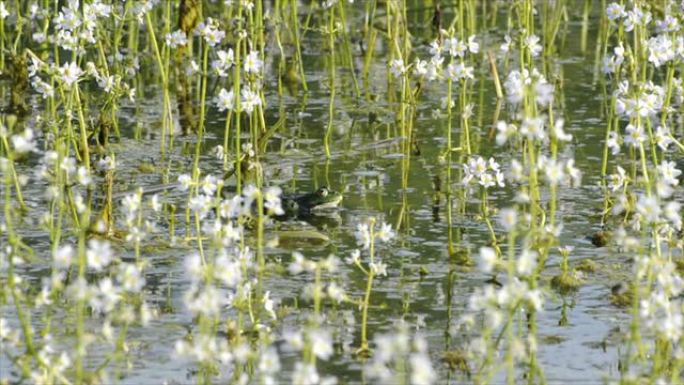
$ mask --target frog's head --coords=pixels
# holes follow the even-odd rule
[[[313,192],[305,195],[297,199],[297,202],[300,208],[309,211],[313,210],[333,208],[338,207],[343,198],[342,194],[326,187],[322,187]]]

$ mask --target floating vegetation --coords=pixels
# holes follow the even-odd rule
[[[609,244],[611,237],[612,234],[607,231],[601,230],[592,234],[589,238],[592,244],[598,248],[607,246]]]
[[[246,0],[116,1],[108,0],[0,1],[0,346],[0,384],[235,383],[239,384],[432,383],[682,383],[684,310],[681,167],[684,150],[684,8],[678,0],[571,1],[511,0]],[[596,334],[607,330],[619,330],[618,339]]]
[[[631,306],[635,298],[635,294],[634,287],[621,282],[616,284],[611,287],[611,292],[610,299],[612,304],[619,307],[624,307]]]
[[[551,279],[550,283],[553,288],[564,294],[578,290],[583,283],[584,282],[579,271],[572,271],[570,272],[565,272],[555,276]]]
[[[583,259],[577,262],[575,265],[574,269],[577,271],[582,272],[586,274],[594,273],[598,271],[599,269],[599,265],[594,260],[587,258],[588,259]]]

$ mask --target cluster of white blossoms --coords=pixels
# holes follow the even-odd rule
[[[215,195],[219,188],[223,186],[223,181],[210,174],[206,176],[200,181],[196,183],[192,182],[192,177],[188,174],[181,174],[178,179],[180,183],[180,188],[184,191],[192,187],[197,189],[198,193],[191,197],[189,207],[195,213],[202,219],[216,206],[218,216],[225,219],[234,219],[244,216],[252,216],[256,199],[261,195],[264,207],[269,214],[278,215],[282,215],[284,212],[281,199],[282,190],[277,186],[267,187],[261,190],[251,184],[244,187],[241,194],[237,194],[232,197],[220,201],[217,208]]]
[[[680,30],[679,20],[667,12],[662,18],[655,21],[656,35],[649,38],[642,37],[644,46],[648,54],[648,61],[657,68],[675,61],[681,61],[684,56],[684,37],[674,33]],[[632,31],[637,26],[648,27],[652,20],[651,12],[644,12],[635,2],[632,10],[626,10],[624,5],[613,2],[607,6],[606,13],[609,19],[616,23],[622,23],[626,32]],[[624,60],[625,50],[621,41],[614,49],[613,54],[604,58],[604,72],[609,73],[615,72]]]
[[[125,225],[127,229],[126,241],[138,244],[145,238],[147,234],[155,231],[155,225],[153,221],[144,216],[142,195],[142,191],[140,188],[138,191],[127,195],[121,200],[121,205],[125,218]],[[161,205],[158,195],[153,195],[146,203],[153,211],[158,213],[161,209]]]
[[[531,96],[536,103],[541,107],[545,107],[553,102],[554,87],[546,79],[535,67],[531,72],[525,68],[521,71],[513,70],[509,73],[504,83],[505,92],[508,102],[515,106],[520,105],[525,97]]]
[[[256,108],[262,105],[262,100],[258,92],[253,91],[249,86],[245,86],[241,90],[240,107],[241,111],[251,114]],[[236,109],[235,100],[235,95],[233,90],[227,90],[222,88],[219,92],[214,101],[219,111],[233,111]]]
[[[197,25],[195,29],[195,34],[203,38],[206,43],[211,47],[214,47],[220,44],[226,35],[224,31],[219,28],[219,22],[209,17],[202,22]]]
[[[41,78],[41,74],[57,79],[64,88],[69,89],[79,82],[90,77],[95,79],[98,85],[105,93],[117,96],[127,96],[130,101],[135,101],[136,89],[130,86],[118,75],[108,75],[104,70],[99,70],[93,62],[89,62],[85,63],[85,71],[74,61],[63,63],[61,66],[53,63],[49,64],[44,62],[34,55],[30,55],[30,63],[28,67],[28,72],[31,84],[35,91],[39,93],[44,99],[55,96],[55,88],[50,83],[45,81]]]
[[[655,278],[655,285],[649,296],[641,300],[639,304],[639,316],[644,322],[644,326],[654,332],[660,337],[675,345],[679,343],[684,330],[684,303],[680,297],[684,291],[684,282],[675,265],[672,261],[653,256],[649,257],[641,257],[636,267],[636,274],[642,278],[649,274],[648,269]]]
[[[504,187],[505,185],[504,176],[500,168],[500,166],[493,157],[486,161],[480,156],[473,156],[468,161],[468,162],[462,165],[464,173],[462,183],[465,187],[474,181],[486,189],[495,186]]]
[[[240,91],[240,110],[250,114],[258,107],[262,106],[262,100],[258,90],[261,86],[259,82],[247,82],[242,87]],[[220,49],[217,53],[217,59],[212,62],[212,70],[220,77],[227,77],[229,69],[235,64],[234,52],[231,48],[226,51]],[[243,69],[245,74],[257,76],[261,73],[264,63],[260,58],[258,51],[252,50],[243,58]],[[219,111],[232,111],[236,110],[236,105],[235,94],[233,89],[228,90],[221,88],[214,101]]]
[[[112,6],[104,3],[99,0],[91,2],[84,2],[81,7],[79,0],[69,0],[66,5],[62,7],[57,16],[53,18],[52,22],[54,26],[54,33],[47,36],[41,33],[33,36],[34,40],[41,41],[47,40],[55,45],[67,50],[79,52],[84,50],[85,47],[96,43],[97,28],[98,18],[108,18],[112,13]],[[32,12],[39,13],[35,8]]]
[[[288,348],[294,351],[303,351],[307,348],[316,358],[327,361],[334,354],[333,345],[333,340],[331,332],[327,329],[316,327],[308,327],[303,331],[285,330],[282,336],[286,343]],[[315,365],[309,362],[295,362],[291,380],[291,384],[335,384],[337,379],[333,376],[326,376],[324,377],[319,374]]]
[[[475,361],[483,363],[483,358],[488,356],[498,349],[496,344],[484,337],[501,330],[511,315],[521,311],[528,313],[539,312],[543,310],[544,296],[542,290],[530,286],[528,277],[533,275],[538,265],[538,256],[536,252],[525,247],[514,260],[504,261],[499,259],[495,250],[489,247],[481,247],[479,254],[479,267],[483,273],[490,274],[496,270],[505,270],[513,273],[506,276],[499,287],[489,284],[481,288],[477,288],[469,298],[468,305],[468,312],[458,321],[457,326],[468,330],[474,327],[478,327],[477,317],[481,315],[484,319],[484,329],[488,331],[479,336],[474,338],[467,343],[466,350],[469,356]],[[525,360],[537,349],[535,337],[531,334],[526,337],[514,336],[512,340],[506,343],[516,347],[513,351],[515,360]],[[509,230],[517,225],[517,216],[514,209],[505,209],[506,213],[502,215],[502,222],[505,228]],[[450,333],[456,333],[458,329],[451,329]],[[507,264],[513,264],[513,268],[509,268]]]
[[[214,258],[207,260],[197,252],[186,257],[185,269],[190,279],[190,287],[185,291],[183,298],[186,308],[195,316],[203,317],[209,320],[215,320],[220,318],[224,309],[253,302],[254,284],[244,273],[253,271],[255,267],[254,253],[248,248],[218,246]],[[175,351],[177,355],[194,361],[198,363],[218,365],[222,370],[231,370],[233,362],[244,363],[252,352],[247,345],[229,346],[225,338],[216,336],[213,330],[199,329],[190,341],[183,339],[176,342]],[[260,301],[261,309],[273,319],[276,318],[275,309],[276,303],[270,296],[270,292],[266,291]],[[257,327],[264,329],[264,324]],[[252,311],[258,310],[252,307]]]
[[[327,258],[316,261],[310,260],[306,258],[299,252],[292,252],[293,261],[288,265],[288,270],[290,274],[295,275],[306,273],[314,274],[318,271],[334,274],[338,271],[340,263],[339,259],[335,256],[331,254]],[[312,283],[306,285],[303,289],[303,299],[313,300],[316,295],[320,295],[324,299],[328,299],[336,303],[341,303],[346,297],[344,290],[336,282],[332,281],[324,287],[319,287]]]
[[[647,117],[652,117],[661,112],[666,94],[666,90],[661,86],[649,81],[643,84],[631,84],[628,80],[624,80],[618,84],[618,87],[614,93],[616,97],[616,111],[619,116],[628,118]]]
[[[543,172],[546,180],[550,185],[556,185],[565,184],[575,188],[581,185],[581,171],[576,167],[572,158],[565,161],[556,160],[542,155],[537,159],[537,169],[542,172]]]
[[[396,325],[396,331],[388,334],[379,334],[374,337],[375,350],[369,362],[364,365],[364,371],[369,378],[380,383],[403,383],[407,373],[411,384],[418,385],[434,384],[438,378],[437,373],[432,365],[428,350],[428,343],[422,336],[410,334],[408,325],[402,322]],[[395,369],[400,366],[406,368],[406,373]],[[409,366],[404,366],[407,361]]]
[[[144,302],[139,306],[135,306],[124,301],[124,295],[141,294],[145,286],[145,280],[141,265],[117,261],[109,241],[91,239],[85,252],[87,266],[95,272],[112,271],[112,276],[105,276],[90,283],[83,277],[77,277],[66,288],[66,293],[70,299],[76,302],[83,301],[88,304],[94,313],[102,315],[109,321],[125,322],[129,323],[139,319],[146,325],[153,313]],[[61,290],[67,271],[76,263],[76,250],[71,244],[64,244],[57,249],[53,256],[53,265],[55,269],[52,279],[44,282],[41,304],[50,304],[52,300],[50,294],[54,290]]]
[[[378,229],[375,226],[375,219],[357,224],[355,235],[357,245],[361,246],[363,250],[368,250],[377,245],[379,241],[384,243],[388,243],[395,237],[396,233],[392,230],[391,225],[383,222]],[[382,276],[387,276],[387,265],[379,258],[373,255],[373,260],[369,261],[368,266],[373,275]],[[363,271],[367,272],[362,266],[361,250],[355,249],[348,258],[345,258],[345,262],[351,265],[355,265]]]
[[[471,36],[466,40],[462,40],[452,36],[446,31],[442,30],[440,39],[434,40],[430,45],[429,52],[431,56],[428,60],[417,58],[413,64],[407,65],[404,60],[400,58],[394,60],[389,63],[390,72],[396,77],[400,77],[406,75],[411,69],[415,76],[427,79],[429,81],[434,81],[446,77],[452,81],[471,80],[474,78],[474,67],[466,65],[465,59],[467,54],[477,54],[479,51],[479,44],[476,40],[476,36]],[[443,66],[445,62],[445,58],[449,60],[446,69],[446,74],[444,74]]]

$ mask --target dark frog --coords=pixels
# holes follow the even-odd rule
[[[326,187],[322,187],[313,192],[299,195],[288,196],[288,195],[283,196],[281,200],[284,214],[277,217],[279,219],[287,219],[297,217],[305,217],[314,214],[316,211],[329,209],[338,207],[343,198],[342,194]]]

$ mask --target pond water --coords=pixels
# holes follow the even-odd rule
[[[188,193],[173,187],[158,194],[164,210],[156,213],[145,204],[143,219],[156,223],[142,240],[138,259],[134,243],[126,238],[123,195],[177,181],[180,175],[192,173],[197,134],[175,132],[172,145],[162,131],[164,99],[155,56],[141,51],[141,71],[129,80],[137,89],[136,102],[121,99],[117,113],[120,137],[112,133],[106,149],[93,150],[92,159],[115,155],[113,223],[122,233],[106,236],[89,233],[84,239],[108,239],[118,262],[138,263],[145,281],[138,298],[143,298],[152,315],[148,321],[126,324],[124,354],[113,355],[117,345],[103,337],[101,328],[110,317],[85,308],[83,326],[90,338],[84,368],[105,383],[134,384],[224,382],[235,380],[236,367],[250,376],[260,372],[259,358],[268,345],[277,351],[280,365],[272,377],[276,383],[290,383],[304,354],[287,337],[313,323],[330,333],[332,353],[315,361],[320,376],[335,376],[340,383],[422,383],[411,376],[376,377],[367,369],[381,350],[373,336],[396,336],[401,323],[412,340],[425,339],[425,352],[436,376],[430,383],[523,383],[530,375],[529,361],[521,358],[511,379],[504,364],[509,345],[503,342],[493,360],[502,364],[483,377],[477,375],[481,358],[471,344],[480,333],[462,328],[464,316],[475,313],[476,326],[484,323],[471,304],[473,294],[492,283],[492,274],[481,270],[479,248],[492,246],[491,232],[482,213],[479,187],[462,187],[463,164],[476,156],[494,157],[508,177],[513,159],[522,161],[527,147],[496,144],[496,121],[518,121],[518,109],[497,96],[486,53],[496,56],[502,83],[508,74],[499,48],[507,33],[506,18],[516,14],[505,2],[441,1],[442,25],[458,16],[458,4],[476,5],[479,27],[475,30],[481,53],[471,59],[475,74],[466,91],[473,108],[469,121],[470,157],[465,153],[462,121],[459,117],[460,88],[454,86],[455,107],[452,122],[452,147],[461,147],[445,157],[448,125],[442,101],[447,93],[446,79],[421,83],[418,98],[402,101],[400,82],[388,75],[394,42],[388,38],[385,2],[377,2],[375,53],[366,64],[367,43],[362,30],[369,5],[363,2],[345,5],[348,36],[336,36],[334,115],[329,115],[331,56],[327,35],[320,31],[326,26],[327,10],[313,9],[301,41],[303,65],[308,91],[277,76],[281,63],[276,31],[286,40],[286,55],[294,55],[290,28],[274,24],[275,4],[263,4],[268,14],[263,57],[264,127],[277,127],[257,152],[265,186],[280,186],[284,195],[310,192],[324,186],[344,194],[340,207],[302,219],[267,222],[261,245],[254,224],[245,229],[242,245],[264,252],[266,271],[250,274],[255,296],[267,292],[275,304],[275,320],[262,310],[258,317],[263,337],[257,338],[248,310],[223,303],[211,331],[219,340],[230,341],[231,322],[245,322],[239,333],[245,345],[230,345],[232,360],[207,377],[197,374],[208,368],[179,353],[178,341],[198,341],[202,322],[186,303],[195,283],[187,260],[199,252],[194,217],[186,224]],[[605,106],[612,91],[602,84],[598,51],[604,9],[593,3],[583,23],[584,1],[556,1],[566,7],[551,56],[537,61],[554,87],[555,116],[564,119],[564,129],[573,139],[558,148],[559,159],[573,159],[582,176],[580,185],[558,187],[555,220],[561,231],[544,251],[545,259],[534,280],[544,299],[542,310],[534,312],[534,332],[529,331],[530,312],[524,306],[505,316],[515,323],[511,330],[523,340],[534,334],[539,373],[533,383],[600,383],[623,378],[626,369],[622,366],[632,317],[630,308],[615,305],[611,289],[633,279],[634,257],[617,247],[596,247],[589,237],[602,229],[605,191],[601,171],[607,121]],[[0,215],[32,251],[32,257],[10,269],[7,249],[1,261],[3,286],[14,275],[26,297],[18,303],[7,287],[0,292],[0,316],[13,331],[21,331],[20,307],[29,314],[37,346],[47,343],[39,336],[49,318],[52,349],[72,356],[64,376],[76,379],[79,303],[60,291],[49,306],[30,306],[52,273],[53,239],[40,221],[51,206],[46,193],[49,183],[36,172],[42,159],[37,151],[15,162],[16,173],[29,179],[21,188],[27,209],[23,214],[6,215],[19,204],[12,182],[0,188],[7,209]],[[362,301],[367,289],[368,276],[346,261],[360,246],[354,233],[371,218],[390,225],[396,234],[389,242],[376,244],[375,253],[386,265],[387,275],[374,277],[368,312],[370,355],[367,359],[354,353],[361,344]],[[234,147],[226,149],[229,163],[215,156],[214,147],[224,144],[226,116],[212,101],[226,82],[217,76],[208,77],[206,119],[198,166],[203,177],[209,173],[221,179],[234,160]],[[287,273],[295,251],[311,261],[321,261],[333,254],[341,260],[336,272],[323,272],[323,281],[341,286],[350,300],[337,303],[326,299],[318,311],[308,297],[315,275]],[[429,45],[435,38],[433,2],[406,1],[411,58],[430,58]],[[501,210],[517,205],[528,214],[535,210],[517,202],[522,183],[511,182],[488,189],[486,201],[503,256],[507,254],[506,233],[499,218]],[[596,271],[585,273],[577,290],[559,291],[550,282],[560,272],[561,256],[558,246],[571,246],[570,267],[589,259],[597,264]],[[33,112],[19,121],[37,132],[39,149],[50,148],[44,99],[33,89],[27,99]],[[22,366],[16,359],[26,352],[23,343],[2,348],[0,382],[21,383]],[[106,184],[105,172],[92,172],[92,186],[78,190],[91,200],[93,218],[101,208]],[[80,235],[69,209],[65,212],[61,243],[78,247]],[[98,85],[82,81],[86,121],[96,124],[97,100],[86,95]],[[463,353],[468,370],[448,368],[449,353]],[[195,74],[191,96],[198,121],[201,75]],[[85,274],[90,285],[117,272],[113,267]],[[207,2],[203,15],[220,18],[219,5]],[[412,130],[407,138],[401,111],[410,111]],[[250,142],[250,120],[244,115],[242,143]],[[246,345],[255,354],[243,364],[236,358]],[[541,188],[542,210],[548,215],[549,188]],[[308,2],[301,2],[299,23],[304,23],[311,8]],[[400,373],[412,364],[407,360],[386,367]],[[518,255],[527,241],[523,230],[513,252]],[[328,124],[333,125],[328,155],[324,146]],[[204,233],[206,255],[213,255],[210,236]],[[219,296],[227,300],[235,290],[219,287]],[[173,88],[174,127],[179,128],[175,93]],[[5,81],[2,93],[9,97],[14,83]],[[507,281],[505,268],[497,273],[497,284]],[[68,287],[79,272],[75,264],[66,283]],[[121,320],[113,322],[114,336],[122,332]],[[225,190],[235,189],[235,176],[227,179]],[[10,245],[6,224],[0,241]],[[205,222],[212,223],[217,211],[209,211]],[[368,80],[362,80],[361,70],[368,64]],[[163,5],[159,5],[155,16],[163,20]],[[31,371],[40,371],[37,360],[30,363]],[[494,329],[494,340],[501,331],[506,321]],[[625,168],[641,165],[624,161]],[[518,64],[511,59],[508,72]],[[78,115],[71,122],[78,128]]]

